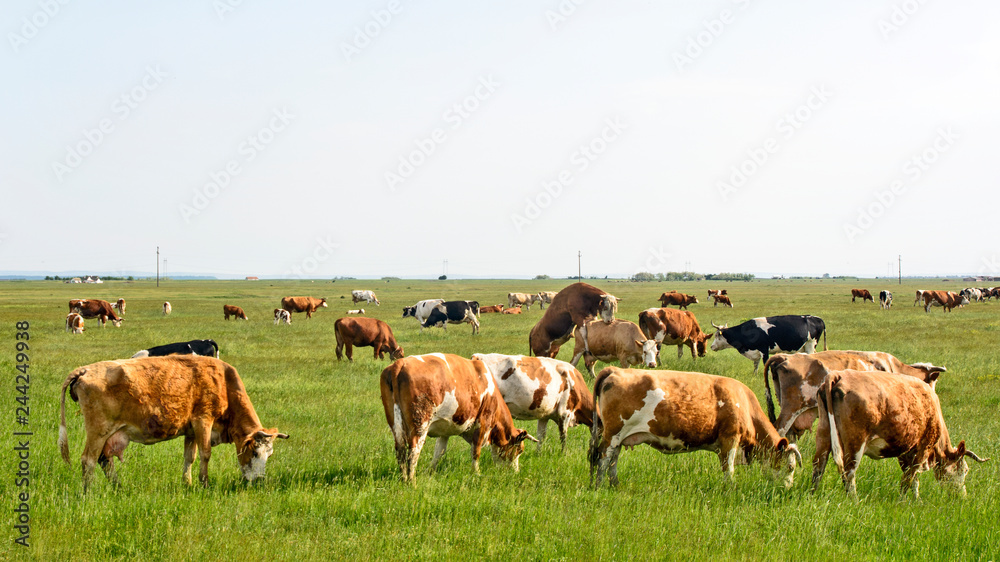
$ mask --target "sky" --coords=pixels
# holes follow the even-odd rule
[[[238,0],[80,3],[66,0],[5,1],[0,52],[0,271],[102,273],[155,271],[157,246],[168,272],[243,277],[519,277],[576,275],[579,251],[584,275],[628,276],[640,271],[751,272],[760,275],[893,275],[900,255],[904,275],[1000,274],[1000,248],[994,232],[1000,195],[996,158],[1000,134],[1000,4],[993,2],[766,2],[730,0],[712,2],[557,0],[488,2],[449,1],[255,2]]]

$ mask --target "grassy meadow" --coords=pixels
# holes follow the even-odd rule
[[[790,491],[771,481],[757,465],[737,467],[734,485],[725,482],[715,454],[704,452],[667,456],[645,446],[621,453],[618,489],[588,490],[587,427],[572,428],[565,456],[561,454],[554,426],[540,454],[530,443],[515,475],[484,454],[479,477],[471,474],[468,444],[455,438],[436,474],[428,473],[433,444],[425,446],[414,487],[401,483],[379,396],[378,375],[389,362],[372,359],[371,348],[356,348],[354,364],[335,360],[333,324],[347,309],[364,307],[368,315],[388,322],[408,355],[430,352],[527,354],[527,332],[543,313],[535,307],[523,315],[482,315],[482,334],[473,337],[468,324],[420,332],[415,319],[401,319],[401,308],[424,298],[473,299],[484,305],[506,303],[506,293],[561,289],[570,281],[173,281],[71,285],[58,282],[0,282],[0,366],[4,374],[0,487],[10,522],[15,494],[15,418],[15,321],[30,321],[31,547],[19,547],[8,523],[0,557],[55,560],[180,559],[744,559],[799,560],[851,559],[995,560],[1000,549],[1000,354],[1000,302],[975,303],[950,313],[911,306],[914,289],[960,289],[960,283],[933,281],[760,281],[749,283],[630,283],[596,280],[591,283],[622,298],[618,317],[633,321],[662,291],[673,289],[698,295],[702,302],[689,307],[707,332],[713,322],[734,324],[757,315],[814,314],[826,320],[830,349],[886,350],[907,362],[927,361],[948,367],[937,386],[950,434],[992,462],[971,465],[965,500],[947,494],[928,471],[920,476],[922,500],[898,502],[899,468],[897,462],[864,460],[858,472],[858,504],[846,499],[832,461],[817,495],[808,493],[814,438],[810,432],[800,442],[805,460]],[[231,444],[213,449],[209,488],[181,484],[182,438],[152,446],[130,444],[119,467],[120,489],[113,489],[98,469],[89,494],[82,495],[79,463],[84,433],[78,405],[66,400],[72,464],[66,466],[57,450],[59,389],[73,367],[126,356],[152,345],[209,337],[220,343],[221,359],[237,367],[263,424],[292,436],[277,443],[264,480],[250,487],[243,482]],[[664,347],[663,367],[731,376],[751,386],[763,404],[763,378],[752,376],[752,362],[727,349],[695,361]],[[126,320],[119,330],[88,319],[82,336],[63,332],[69,298],[127,299]],[[330,305],[309,319],[296,313],[290,326],[272,324],[272,311],[288,294],[327,297]],[[849,299],[851,286],[893,290],[897,299],[891,311]],[[705,304],[706,288],[728,288],[734,310]],[[375,289],[382,306],[350,303],[350,289]],[[251,321],[223,321],[222,304],[243,306]],[[558,357],[568,361],[573,346],[570,340]],[[173,303],[170,317],[160,313],[163,300]],[[534,434],[534,422],[516,422]]]

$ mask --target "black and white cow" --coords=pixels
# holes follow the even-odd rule
[[[734,348],[745,357],[754,361],[754,374],[756,375],[759,364],[762,359],[766,362],[772,353],[781,352],[791,353],[798,352],[813,353],[821,335],[824,341],[824,350],[826,350],[825,324],[821,318],[809,315],[785,315],[783,316],[761,317],[752,319],[733,327],[712,325],[717,329],[711,347],[714,352],[729,348]]]
[[[423,328],[424,323],[436,306],[443,303],[444,299],[430,299],[417,302],[414,306],[403,307],[403,318],[412,317],[416,318],[421,327],[421,333]]]
[[[430,313],[426,320],[422,325],[422,328],[439,327],[445,328],[448,323],[456,324],[467,323],[471,323],[473,328],[472,334],[475,334],[479,332],[480,325],[471,305],[468,301],[446,301],[436,306]]]
[[[186,342],[181,342],[152,347],[148,349],[140,351],[133,355],[132,358],[153,357],[165,356],[175,354],[185,355],[190,354],[219,358],[219,351],[218,346],[214,340],[208,340],[193,340]]]
[[[886,290],[882,290],[879,294],[880,308],[888,310],[891,306],[893,297],[891,292]]]
[[[478,301],[473,301],[469,300],[471,301],[464,301],[469,304],[472,309],[474,314],[478,317],[480,316],[480,305]]]

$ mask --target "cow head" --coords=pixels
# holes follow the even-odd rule
[[[326,298],[322,298],[320,304],[319,303],[318,307],[328,307],[327,303]]]
[[[780,438],[775,446],[770,459],[769,468],[770,476],[776,481],[780,480],[785,488],[789,489],[793,486],[794,474],[797,464],[802,464],[802,456],[796,444],[790,444],[786,438]]]
[[[491,433],[491,442],[493,454],[495,459],[512,467],[515,472],[519,471],[519,456],[524,452],[524,442],[528,440],[538,443],[538,440],[532,436],[526,431],[514,427],[511,439],[504,439],[504,432],[498,427],[494,427]]]
[[[416,306],[409,306],[407,307],[403,307],[403,311],[402,318],[415,317],[416,313]]]
[[[404,350],[402,346],[397,346],[394,350],[390,350],[390,360],[396,360],[404,358]]]
[[[115,319],[110,319],[114,327],[120,327],[124,319],[122,318],[119,318]]]
[[[659,354],[659,347],[655,339],[651,339],[643,341],[634,340],[635,344],[641,349],[642,359],[643,365],[648,368],[656,368],[657,355]]]
[[[699,331],[699,334],[694,337],[693,339],[698,357],[705,357],[707,354],[707,344],[708,340],[711,336],[709,334]]]
[[[967,456],[980,463],[989,461],[989,458],[983,459],[965,447],[965,442],[961,441],[956,449],[945,452],[944,458],[939,459],[934,471],[935,478],[941,482],[945,487],[962,496],[966,495],[965,481],[969,468],[965,458]]]
[[[608,294],[602,294],[599,306],[599,312],[601,319],[605,324],[609,324],[613,322],[615,313],[617,312],[619,299],[612,295]]]
[[[266,463],[269,457],[273,452],[273,443],[276,438],[288,439],[288,435],[280,433],[275,429],[265,430],[261,429],[245,439],[238,450],[238,459],[244,477],[250,482],[265,475]]]
[[[712,326],[717,330],[714,335],[714,339],[711,347],[712,351],[718,351],[732,347],[726,339],[723,333],[728,327],[728,323],[721,326],[712,323]]]

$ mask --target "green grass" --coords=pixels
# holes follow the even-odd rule
[[[508,291],[559,290],[566,281],[338,282],[185,282],[83,285],[42,282],[0,282],[0,367],[6,376],[0,429],[6,437],[0,468],[0,493],[14,508],[14,322],[25,319],[31,323],[31,549],[15,546],[10,524],[0,550],[0,558],[73,559],[402,559],[845,559],[994,559],[1000,550],[1000,459],[971,467],[966,500],[949,496],[927,472],[921,476],[922,501],[898,502],[898,463],[865,459],[858,473],[859,504],[845,498],[832,462],[817,495],[808,493],[810,466],[798,470],[792,490],[781,489],[756,466],[738,466],[734,484],[726,484],[714,453],[664,456],[645,446],[621,453],[619,489],[588,490],[587,428],[572,428],[566,456],[560,454],[554,427],[541,454],[529,445],[516,475],[483,457],[481,476],[471,475],[468,444],[455,440],[436,474],[429,474],[430,444],[419,466],[416,487],[401,484],[379,397],[378,375],[389,362],[372,360],[370,348],[356,348],[354,364],[335,361],[333,323],[345,310],[359,306],[390,324],[408,355],[437,351],[469,355],[476,352],[527,353],[527,333],[542,313],[535,308],[521,316],[483,315],[481,336],[472,336],[468,324],[418,333],[416,321],[401,318],[401,308],[423,298],[474,299],[485,305],[505,302]],[[276,426],[292,438],[276,444],[265,481],[250,487],[242,482],[232,445],[216,447],[210,466],[210,486],[189,488],[181,483],[182,441],[128,446],[117,491],[97,472],[90,494],[81,495],[79,459],[84,438],[76,403],[66,405],[72,463],[66,466],[57,452],[58,396],[62,381],[75,366],[126,356],[149,346],[196,338],[216,339],[224,360],[238,368],[264,426]],[[815,314],[826,320],[830,349],[886,350],[909,362],[926,361],[949,367],[937,387],[950,433],[982,456],[1000,457],[1000,360],[995,347],[1000,330],[1000,303],[973,304],[950,314],[911,306],[914,288],[959,288],[929,281],[898,284],[864,281],[726,283],[736,309],[715,308],[703,302],[690,308],[705,328],[762,315]],[[82,336],[63,332],[69,298],[120,298],[128,302],[123,328],[101,328],[91,320]],[[738,378],[763,397],[763,379],[751,376],[752,363],[729,349],[695,361],[664,347],[664,368],[701,371]],[[597,280],[596,285],[624,298],[618,316],[632,321],[670,287],[701,296],[714,284],[617,283]],[[273,326],[271,312],[285,295],[327,296],[331,304],[309,320],[297,313],[291,326]],[[850,286],[894,290],[897,305],[885,313],[874,304],[850,303]],[[350,289],[375,289],[383,306],[351,304]],[[251,321],[223,321],[222,304],[242,305]],[[814,449],[812,433],[800,440],[808,466]],[[162,301],[173,303],[172,316],[161,316]],[[568,360],[573,346],[568,342],[559,357]],[[533,433],[534,421],[517,423]]]

